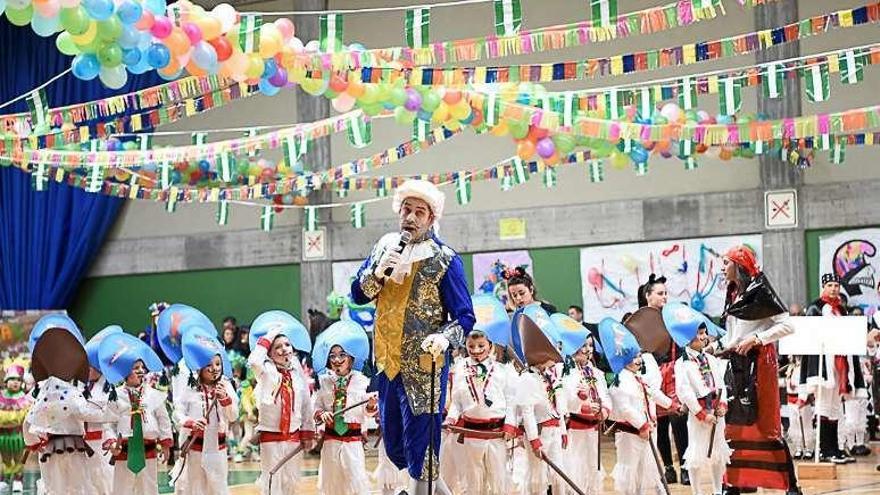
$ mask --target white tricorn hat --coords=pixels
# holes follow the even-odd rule
[[[435,217],[435,222],[441,218],[443,212],[445,200],[445,194],[438,189],[433,183],[423,180],[408,180],[395,190],[392,205],[393,212],[398,214],[403,202],[406,198],[416,198],[425,201],[428,205]]]

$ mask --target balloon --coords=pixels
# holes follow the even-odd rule
[[[57,16],[61,8],[59,0],[43,0],[38,2],[34,2],[34,7],[37,13],[41,16],[45,18],[51,18]]]
[[[515,139],[523,139],[527,136],[529,132],[529,128],[528,124],[522,121],[516,120],[510,120],[508,124],[511,136]]]
[[[197,44],[202,40],[202,32],[200,28],[195,24],[190,22],[186,22],[181,25],[181,28],[188,38],[193,46]]]
[[[127,66],[130,73],[137,74],[143,74],[152,69],[153,69],[147,61],[147,56],[145,52],[139,49],[139,60],[136,64]]]
[[[167,3],[166,5],[166,0],[144,0],[143,4],[145,9],[149,11],[153,14],[158,16],[164,14],[166,11]]]
[[[209,15],[195,21],[195,23],[201,31],[201,37],[206,40],[212,40],[218,38],[222,33],[222,23],[217,19]]]
[[[556,152],[555,145],[551,138],[545,137],[537,141],[536,148],[538,155],[542,158],[547,159]]]
[[[84,9],[80,7],[70,8],[61,9],[59,17],[62,27],[72,35],[80,35],[86,32],[90,23],[88,16]]]
[[[156,38],[163,39],[168,37],[172,33],[173,25],[169,18],[161,15],[155,15],[150,31]]]
[[[403,125],[410,124],[414,121],[416,117],[416,113],[412,111],[409,111],[403,107],[397,107],[394,111],[394,117],[396,122]]]
[[[459,120],[463,120],[469,117],[471,113],[471,107],[459,99],[459,103],[454,105],[450,107],[450,115],[455,119]]]
[[[232,56],[233,48],[229,41],[224,37],[222,36],[208,42],[214,49],[216,53],[218,62],[222,62],[228,60]]]
[[[7,6],[5,13],[7,18],[11,24],[21,27],[25,26],[30,22],[33,17],[33,9],[32,5],[27,5],[27,7],[23,9],[14,9],[11,7]]]
[[[343,77],[338,74],[334,74],[330,76],[329,88],[337,93],[341,93],[347,90],[348,83]]]
[[[293,37],[295,32],[295,28],[294,24],[290,19],[284,18],[280,18],[276,20],[275,19],[274,23],[276,27],[281,34],[284,40],[287,40]]]
[[[81,80],[91,80],[98,76],[100,65],[95,54],[81,54],[76,56],[75,56],[72,62],[72,71],[75,77]]]
[[[411,88],[405,89],[405,100],[403,105],[406,110],[411,112],[415,112],[422,106],[423,102],[421,95],[416,91]]]
[[[171,54],[167,47],[160,43],[154,43],[147,49],[147,61],[149,65],[156,69],[161,69],[167,66],[171,59]]]
[[[55,41],[56,46],[60,52],[66,55],[72,56],[78,54],[79,50],[74,43],[71,35],[67,32],[61,32],[58,36]]]
[[[278,87],[271,84],[268,79],[264,78],[260,79],[259,86],[260,91],[264,94],[268,96],[274,96],[282,89]]]
[[[283,39],[281,34],[275,26],[274,24],[266,24],[261,27],[259,35],[260,42],[259,53],[263,58],[270,58],[275,56],[280,50],[283,44]]]
[[[287,71],[283,68],[279,67],[274,74],[270,77],[268,79],[271,84],[279,88],[283,87],[287,84],[288,80],[288,76]]]
[[[460,91],[454,90],[447,90],[443,98],[443,101],[450,105],[454,105],[458,103],[462,99],[462,95]]]
[[[143,13],[143,9],[140,3],[132,0],[124,0],[119,6],[117,10],[117,17],[125,24],[133,24],[139,20]]]
[[[555,145],[556,149],[559,153],[566,154],[571,152],[575,148],[576,142],[575,138],[571,134],[557,133],[552,138]]]
[[[192,60],[199,66],[203,68],[209,68],[215,66],[218,62],[218,58],[213,46],[206,42],[200,42],[194,46],[191,54]]]
[[[264,61],[263,69],[261,77],[266,78],[270,77],[276,72],[278,68],[277,64],[275,60],[270,58]]]
[[[635,163],[645,163],[648,158],[648,151],[641,147],[633,146],[629,154],[631,160]]]
[[[98,38],[104,41],[114,41],[121,36],[123,24],[115,17],[111,17],[106,20],[97,22],[97,34]]]
[[[141,51],[136,48],[131,48],[129,49],[124,49],[122,53],[122,63],[128,66],[132,66],[138,64],[142,57]]]
[[[134,25],[138,30],[143,31],[151,31],[152,27],[155,22],[155,16],[151,12],[144,10],[141,15],[138,21],[136,21]]]
[[[449,112],[449,107],[445,103],[441,103],[434,111],[432,115],[432,121],[439,123],[444,123],[449,120],[450,115]]]
[[[438,94],[434,90],[430,90],[425,92],[422,96],[422,109],[428,112],[434,112],[440,104],[442,100]]]
[[[375,116],[381,113],[383,109],[382,105],[373,103],[374,104],[366,104],[362,105],[362,109],[366,115],[371,116]]]
[[[517,141],[517,154],[520,158],[524,160],[528,160],[532,158],[535,154],[536,148],[535,144],[531,141],[527,139],[522,139]]]
[[[81,47],[88,45],[95,41],[97,36],[97,22],[91,22],[88,27],[88,28],[83,34],[79,35],[74,35],[72,38],[75,43]]]
[[[114,11],[114,5],[112,0],[82,0],[81,4],[92,19],[99,21],[105,20],[111,17]]]
[[[264,70],[264,63],[258,54],[251,53],[247,55],[248,61],[248,65],[245,74],[250,78],[255,78],[259,77],[263,74]]]
[[[102,67],[115,67],[121,64],[122,58],[122,50],[118,45],[110,43],[111,44],[105,44],[100,47],[97,52],[97,57]]]
[[[123,25],[120,34],[116,40],[117,43],[123,48],[136,48],[140,42],[140,34],[134,26],[127,25]]]
[[[31,0],[12,0],[8,2],[9,8],[16,10],[23,10],[33,3]]]
[[[7,3],[6,0],[0,0],[0,15],[2,15],[6,8]]]
[[[347,93],[340,93],[331,103],[333,107],[337,112],[344,113],[350,111],[354,106],[356,102],[355,98]]]
[[[225,33],[230,31],[236,23],[237,17],[237,13],[234,7],[225,3],[221,3],[213,8],[211,12],[215,18],[219,20],[221,24],[221,31]]]
[[[58,16],[47,18],[35,12],[31,20],[31,28],[36,34],[42,37],[49,37],[61,29],[59,18]]]

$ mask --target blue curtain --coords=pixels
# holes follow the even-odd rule
[[[0,167],[0,309],[14,310],[35,309],[63,309],[68,305],[79,284],[98,252],[107,233],[117,216],[123,200],[98,194],[89,194],[77,188],[49,181],[48,191],[36,192],[31,185],[31,176],[15,167]],[[0,102],[5,102],[38,86],[69,67],[71,58],[58,52],[53,38],[40,38],[28,27],[17,27],[10,24],[4,16],[0,16]],[[163,82],[154,72],[139,76],[129,75],[129,84],[118,90],[107,90],[97,80],[83,82],[68,74],[47,88],[48,105],[53,107],[88,101],[152,86]],[[4,114],[27,111],[27,102],[21,101],[0,111]]]

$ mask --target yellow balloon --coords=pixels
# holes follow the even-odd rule
[[[283,37],[274,24],[266,24],[262,26],[259,34],[260,38],[260,45],[259,49],[260,55],[264,58],[274,57],[281,49],[283,45]]]
[[[432,120],[438,123],[443,123],[449,120],[450,114],[448,105],[443,101],[435,110],[432,115]]]
[[[263,73],[264,69],[264,64],[262,58],[257,54],[252,53],[247,55],[248,59],[248,66],[245,73],[249,78],[257,78]]]
[[[458,120],[462,120],[468,117],[471,112],[470,106],[463,100],[457,104],[451,107],[450,112],[451,116]]]
[[[90,44],[95,38],[97,34],[97,21],[91,21],[85,33],[78,35],[70,35],[75,44],[82,46]]]
[[[459,121],[454,119],[448,121],[444,123],[444,127],[451,131],[456,131],[460,129],[461,125]]]

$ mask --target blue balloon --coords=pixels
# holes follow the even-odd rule
[[[277,65],[274,59],[269,59],[264,60],[264,70],[261,76],[264,80],[274,75],[277,71]]]
[[[123,49],[122,61],[126,66],[131,66],[135,65],[139,63],[142,57],[141,51],[136,48]]]
[[[95,20],[100,21],[106,20],[113,15],[114,7],[112,0],[83,0],[82,5],[90,17]]]
[[[78,79],[87,81],[93,79],[98,76],[100,69],[100,65],[95,54],[85,53],[75,56],[72,62],[72,72]]]
[[[115,41],[123,48],[133,48],[137,47],[141,39],[139,31],[131,25],[123,25],[119,38]]]
[[[169,64],[171,56],[169,49],[164,44],[158,43],[154,43],[147,49],[147,61],[154,69],[161,69],[165,67]]]
[[[155,15],[164,15],[166,10],[167,5],[166,0],[145,0],[143,3],[145,8]]]
[[[141,50],[139,60],[136,64],[128,66],[128,71],[135,75],[143,74],[153,69],[147,61],[146,53]]]
[[[139,20],[143,13],[143,9],[139,3],[130,0],[126,0],[118,7],[117,15],[124,24],[133,24]]]
[[[209,172],[210,168],[210,163],[206,160],[201,160],[199,163],[199,168],[202,173],[205,173]]]
[[[719,114],[716,118],[716,122],[719,124],[725,125],[733,123],[733,117],[731,116],[723,115]]]
[[[143,166],[143,170],[148,172],[152,172],[157,170],[157,164],[154,162],[145,162]]]
[[[202,41],[195,46],[192,51],[192,60],[200,67],[204,69],[212,68],[218,64],[217,54],[213,46],[206,42]],[[269,65],[267,61],[266,68]]]
[[[640,147],[633,147],[629,155],[634,163],[644,163],[647,161],[649,154],[644,148]]]
[[[424,122],[430,122],[432,118],[432,112],[427,111],[423,110],[420,109],[417,113],[417,119]]]
[[[262,93],[268,96],[273,96],[280,92],[280,88],[276,87],[269,82],[267,78],[262,78],[259,82],[259,88]]]
[[[2,15],[5,10],[7,4],[6,0],[0,0],[0,15]]]
[[[50,18],[46,18],[34,12],[31,23],[32,30],[41,37],[48,37],[61,30],[60,19],[58,15]]]
[[[180,184],[182,177],[180,171],[176,170],[172,170],[169,175],[172,184]]]

